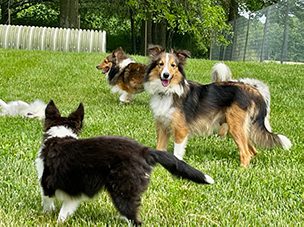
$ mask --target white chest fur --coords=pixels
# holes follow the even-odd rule
[[[150,105],[154,115],[154,118],[162,122],[167,125],[171,122],[172,115],[175,110],[175,109],[173,106],[173,99],[172,95],[153,95],[151,99]]]

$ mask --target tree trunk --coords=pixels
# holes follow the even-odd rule
[[[164,20],[160,23],[159,30],[159,43],[162,47],[166,48],[167,30],[167,24],[165,20]]]
[[[152,33],[152,29],[153,25],[152,24],[152,20],[149,18],[147,22],[147,40],[148,44],[153,44]]]
[[[0,24],[8,24],[9,18],[8,19],[9,15],[8,7],[8,1],[1,1],[0,8],[1,6],[1,17]]]
[[[80,27],[79,5],[79,0],[60,0],[60,27],[67,28],[75,28],[79,29]]]
[[[238,8],[239,6],[237,0],[231,0],[230,3],[228,17],[228,21],[232,21],[236,19],[238,16]]]
[[[152,40],[153,44],[159,44],[158,31],[158,25],[157,23],[153,23],[152,26],[152,32],[151,37],[152,35]]]
[[[131,28],[131,33],[132,47],[132,51],[134,55],[136,52],[136,42],[135,27],[134,17],[132,16],[134,16],[133,11],[132,9],[129,9],[130,16]]]

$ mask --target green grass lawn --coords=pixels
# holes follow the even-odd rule
[[[304,65],[283,65],[272,63],[260,63],[226,62],[231,68],[235,78],[246,77],[261,79],[271,87],[271,124],[273,131],[281,133],[289,137],[293,143],[292,149],[288,151],[277,149],[268,150],[259,148],[257,157],[253,159],[249,168],[245,169],[239,166],[239,156],[235,145],[231,138],[220,139],[214,135],[208,138],[196,137],[189,140],[185,159],[188,163],[210,175],[215,179],[216,183],[209,186],[196,184],[188,181],[176,179],[158,165],[152,174],[150,186],[142,198],[140,216],[146,226],[203,226],[263,226],[267,225],[280,226],[304,225],[304,157],[303,153],[304,145]],[[47,102],[52,98],[63,114],[67,114],[78,106],[79,102],[83,102],[85,107],[85,126],[80,138],[102,135],[119,135],[131,137],[148,146],[155,147],[156,136],[152,114],[149,107],[149,96],[144,93],[139,94],[131,105],[123,105],[119,103],[117,94],[112,94],[103,75],[94,68],[106,54],[92,53],[68,53],[8,50],[0,49],[0,98],[5,101],[22,100],[29,102],[39,99]],[[56,225],[59,206],[55,213],[47,214],[42,213],[39,187],[34,162],[42,139],[42,124],[39,120],[16,117],[0,117],[0,226],[37,226]],[[67,225],[82,226],[126,225],[126,222],[118,218],[118,214],[106,192],[101,192],[94,200],[82,203],[74,215],[67,221]],[[186,66],[187,79],[208,83],[210,79],[210,69],[215,62],[190,58]],[[147,62],[146,58],[135,56],[136,61]],[[168,151],[173,152],[172,140]]]

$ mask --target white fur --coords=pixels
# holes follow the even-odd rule
[[[123,94],[124,91],[123,90],[119,88],[120,87],[116,85],[111,88],[112,93],[116,93]]]
[[[75,212],[79,205],[81,201],[82,200],[74,199],[65,199],[67,200],[63,200],[62,207],[61,207],[57,221],[58,223],[62,223],[63,222],[71,215]]]
[[[269,88],[266,84],[259,80],[250,78],[242,78],[237,81],[239,81],[252,86],[256,88],[259,91],[263,98],[266,104],[266,109],[267,113],[264,122],[264,124],[267,130],[271,133],[272,129],[270,125],[270,93]]]
[[[147,92],[152,95],[157,94],[155,95],[163,94],[165,95],[176,94],[179,96],[183,95],[184,93],[184,89],[182,85],[176,84],[173,85],[170,83],[167,88],[163,86],[160,79],[156,79],[158,80],[146,81],[148,82],[144,83],[144,87]],[[187,85],[186,79],[185,81],[186,85]]]
[[[172,95],[167,95],[169,96],[163,95],[155,95],[151,97],[150,106],[153,112],[154,116],[154,118],[162,122],[168,127],[171,121],[172,115],[175,110],[176,109],[172,106],[173,104],[173,99]]]
[[[21,100],[13,101],[6,103],[2,100],[0,98],[0,116],[21,116],[31,118],[45,119],[45,112],[46,104],[40,100],[35,100],[35,101],[31,103],[27,103]]]
[[[132,101],[133,99],[133,95],[128,93],[124,91],[119,98],[119,100],[123,103],[128,103]]]
[[[165,66],[162,71],[161,73],[161,77],[162,79],[166,79],[171,80],[172,78],[172,76],[169,71],[169,62],[170,64],[169,59],[169,53],[166,53],[166,57],[164,65]],[[168,78],[164,78],[163,76],[165,73],[169,74],[169,77]]]
[[[45,213],[54,211],[56,209],[55,204],[55,198],[51,197],[53,198],[46,196],[44,196],[42,186],[41,189],[41,196],[42,200],[43,212],[45,212]]]
[[[2,100],[0,100],[0,105],[2,110],[0,114],[3,115],[15,116],[19,115],[23,115],[27,114],[25,113],[27,109],[29,106],[29,104],[23,101],[18,100],[16,101],[12,101],[8,103],[6,103]]]
[[[120,70],[122,70],[126,67],[131,63],[135,63],[134,62],[132,59],[128,58],[126,59],[124,59],[121,63],[120,61],[119,66]]]
[[[35,162],[36,164],[36,168],[38,176],[39,181],[40,181],[44,170],[44,164],[42,159],[40,158],[42,149],[43,149],[44,145],[43,144],[39,150],[38,155]]]
[[[230,69],[226,64],[219,62],[221,63],[217,63],[212,67],[211,74],[211,80],[214,82],[228,81],[232,79],[232,74]]]
[[[44,195],[42,187],[41,186],[40,192],[41,190],[41,195],[43,210],[45,212],[50,212],[54,210],[55,210],[54,199]],[[38,178],[39,182],[41,182],[42,174],[43,176],[44,167],[44,163],[40,156],[41,156],[41,152],[44,146],[43,144],[39,150],[38,155],[35,161]]]
[[[286,136],[282,135],[278,135],[279,138],[283,149],[285,150],[289,150],[291,148],[292,144],[291,142]]]
[[[182,85],[178,84],[171,84],[171,83],[166,87],[163,86],[161,80],[161,78],[157,79],[155,79],[144,83],[144,87],[147,92],[152,95],[157,95],[161,94],[165,95],[176,94],[181,97],[184,93],[184,89]],[[166,57],[166,59],[164,63],[165,66],[161,73],[160,78],[161,76],[164,80],[163,75],[165,73],[169,73],[169,78],[165,78],[171,80],[172,78],[171,74],[170,74],[168,69],[169,65],[169,55],[167,52]],[[187,81],[184,79],[183,79],[186,84],[187,85],[188,85]]]
[[[53,126],[55,127],[51,127],[46,133],[48,135],[47,139],[53,138],[56,137],[62,138],[66,137],[70,137],[77,138],[77,136],[71,129],[64,126]]]
[[[183,157],[185,153],[185,149],[187,144],[188,138],[186,137],[183,142],[179,144],[175,143],[174,144],[174,157],[175,155],[178,159],[183,160]]]
[[[206,182],[209,184],[214,184],[215,182],[213,178],[206,174],[204,174],[206,179]]]
[[[120,87],[116,85],[112,87],[111,91],[114,93],[119,93],[120,95],[119,100],[123,103],[128,103],[132,101],[133,99],[133,95],[119,88]]]
[[[29,104],[29,108],[27,112],[28,112],[27,115],[28,118],[33,118],[44,119],[45,117],[45,111],[46,105],[43,101],[39,100],[35,100],[35,101]]]
[[[49,212],[55,210],[55,207],[54,200],[56,196],[56,198],[63,201],[63,202],[58,218],[57,222],[64,222],[67,218],[68,216],[72,215],[79,205],[81,201],[87,199],[87,197],[83,195],[79,197],[75,198],[72,197],[60,190],[56,190],[55,193],[55,197],[53,197],[49,197],[44,195],[42,187],[41,188],[41,195],[43,210],[45,212]],[[70,129],[66,127],[62,126],[54,126],[49,129],[46,133],[49,137],[46,138],[49,139],[54,137],[58,137],[62,138],[67,137],[72,137],[77,138],[77,135]],[[41,182],[41,179],[43,174],[44,168],[44,162],[41,158],[41,153],[44,147],[43,143],[40,149],[39,148],[38,156],[36,159],[36,168],[38,176],[39,181]]]

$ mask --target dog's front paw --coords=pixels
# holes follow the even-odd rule
[[[59,214],[57,221],[58,224],[63,223],[65,222],[66,218],[66,216],[62,215]]]
[[[42,198],[42,204],[43,210],[45,213],[54,211],[55,209],[54,199],[50,197],[44,196]]]
[[[55,206],[54,203],[50,203],[48,204],[43,204],[43,212],[47,213],[50,212],[54,211],[55,210]]]

